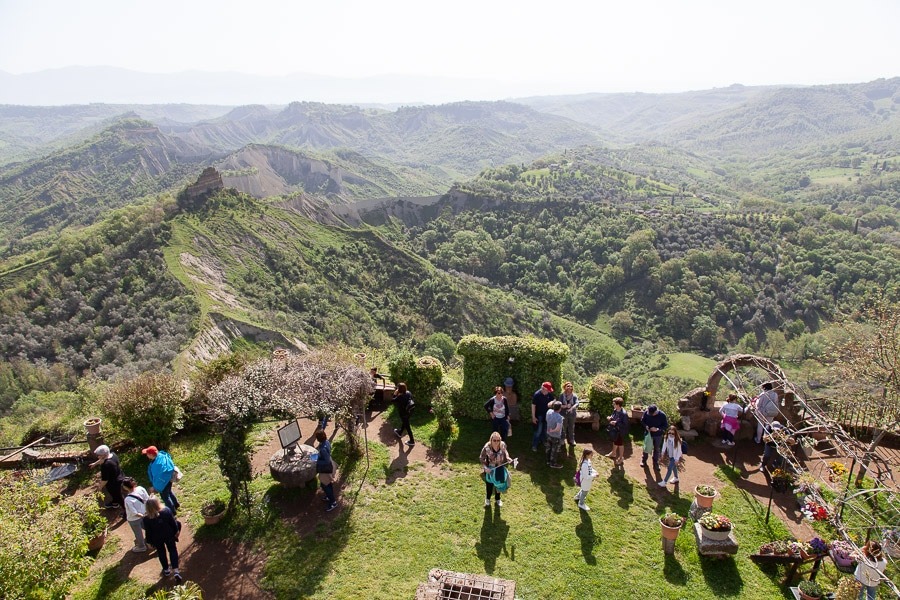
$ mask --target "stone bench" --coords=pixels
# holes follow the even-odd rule
[[[576,410],[576,424],[583,423],[590,423],[593,431],[599,431],[600,427],[600,415],[596,411],[580,410]]]

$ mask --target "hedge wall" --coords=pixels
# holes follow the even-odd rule
[[[620,378],[610,374],[601,373],[594,377],[590,384],[588,392],[588,401],[591,409],[599,412],[601,416],[607,416],[611,414],[613,409],[612,400],[616,397],[622,397],[624,401],[623,408],[629,409],[629,396],[630,388],[627,382]]]
[[[443,369],[440,361],[436,358],[429,356],[424,356],[417,359],[410,351],[402,350],[391,357],[389,361],[389,372],[391,379],[394,383],[405,382],[417,405],[421,407],[430,407],[435,393],[443,380]]]
[[[568,346],[559,342],[530,337],[526,338],[507,336],[489,338],[470,334],[462,338],[457,346],[457,353],[464,357],[463,373],[464,377],[460,400],[455,409],[458,414],[478,418],[485,418],[483,404],[493,393],[493,388],[510,376],[514,379],[522,415],[530,415],[530,398],[544,381],[551,381],[557,394],[562,381],[561,366],[569,354]]]

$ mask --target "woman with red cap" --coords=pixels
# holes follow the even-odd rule
[[[171,511],[174,517],[180,504],[172,491],[176,469],[171,457],[167,452],[158,450],[157,446],[150,446],[143,449],[142,453],[151,461],[148,467],[148,475],[151,485],[151,491],[156,490],[159,494],[160,498]]]

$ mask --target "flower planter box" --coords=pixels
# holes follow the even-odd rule
[[[700,528],[701,528],[702,536],[707,539],[715,541],[721,541],[728,540],[731,532],[731,530],[720,531],[716,531],[710,530],[706,528],[701,525]]]

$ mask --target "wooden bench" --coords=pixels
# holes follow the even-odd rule
[[[582,410],[576,410],[576,424],[581,423],[590,423],[593,431],[599,431],[600,427],[600,414],[594,411]]]

